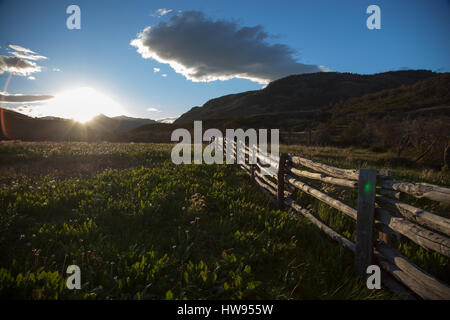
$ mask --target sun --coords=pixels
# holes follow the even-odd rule
[[[55,95],[53,99],[44,105],[41,106],[41,113],[48,115],[72,119],[83,124],[101,113],[107,116],[118,116],[124,114],[124,110],[119,103],[108,96],[97,90],[89,87],[82,87],[74,89],[68,90]]]

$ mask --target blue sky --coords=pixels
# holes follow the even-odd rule
[[[65,0],[47,1],[0,0],[0,56],[11,56],[13,50],[7,45],[17,45],[49,58],[34,61],[42,70],[25,76],[13,75],[6,90],[8,94],[51,95],[81,87],[90,87],[103,93],[120,104],[127,115],[154,119],[178,116],[194,106],[202,105],[210,99],[227,94],[263,88],[263,84],[252,78],[283,76],[289,70],[302,70],[303,65],[322,67],[332,71],[368,74],[401,69],[426,69],[442,72],[450,72],[450,1],[440,0],[366,1],[362,0],[318,1],[234,1],[135,1]],[[178,47],[196,38],[176,33],[174,25],[182,26],[191,17],[200,17],[199,28],[204,24],[215,26],[217,21],[227,21],[224,29],[261,26],[255,36],[265,34],[263,41],[255,41],[255,48],[265,44],[255,58],[261,62],[250,67],[252,80],[232,77],[240,63],[253,55],[242,42],[231,44],[226,54],[214,51],[213,40],[222,40],[216,34],[185,49]],[[130,42],[148,26],[152,27],[147,36],[149,49],[159,48],[159,52],[185,64],[206,65],[199,70],[177,73],[171,65],[152,58],[145,59]],[[69,30],[66,26],[66,7],[76,3],[81,9],[81,30]],[[381,30],[369,30],[366,26],[366,8],[373,3],[381,8]],[[282,44],[275,56],[261,52],[276,44]],[[4,87],[10,72],[0,74],[0,92]],[[171,9],[170,13],[159,17],[155,11],[162,8]],[[184,16],[189,11],[201,12],[203,16]],[[215,80],[222,71],[230,80]],[[288,54],[290,64],[279,61]],[[175,15],[183,16],[183,20],[171,20]],[[195,50],[204,44],[202,54]],[[168,52],[168,48],[177,48],[176,52]],[[196,82],[192,79],[213,80]],[[167,24],[158,27],[160,21]]]

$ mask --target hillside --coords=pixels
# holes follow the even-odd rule
[[[76,122],[71,120],[53,117],[34,118],[6,109],[1,109],[1,123],[2,129],[0,132],[0,139],[16,139],[32,141],[41,141],[45,140],[54,141],[64,141],[69,140],[82,141],[105,140],[116,140],[118,135],[143,125],[157,123],[154,120],[134,118],[123,116],[110,118],[103,115],[99,115],[84,124]]]
[[[397,152],[405,133],[417,127],[423,128],[416,135],[422,132],[427,138],[417,136],[416,140],[424,143],[416,143],[415,152],[420,154],[428,142],[433,144],[438,130],[442,135],[439,141],[434,143],[435,153],[439,164],[442,147],[445,147],[445,136],[449,126],[445,124],[450,119],[450,74],[445,74],[436,74],[432,77],[409,85],[401,85],[395,88],[384,90],[345,100],[323,106],[283,112],[277,112],[278,108],[267,113],[246,115],[237,117],[203,119],[203,128],[217,128],[223,131],[227,128],[276,128],[281,129],[281,143],[309,143],[330,145],[358,145],[373,146],[382,144],[383,148],[394,148]],[[192,130],[193,122],[185,122],[179,120],[172,124],[150,124],[132,130],[121,135],[121,141],[170,142],[170,135],[174,129],[182,127]],[[211,100],[205,110],[211,113],[215,110],[225,110],[219,103],[223,102],[225,106],[233,100],[237,101],[250,93],[243,93]],[[283,90],[281,84],[288,85],[295,76],[275,83],[278,92]],[[186,119],[192,115],[192,110],[179,119]],[[312,130],[309,140],[307,134],[300,132]],[[323,95],[327,94],[327,86],[322,88]],[[388,134],[394,132],[398,136],[392,137]],[[194,109],[203,114],[202,108]],[[405,72],[412,76],[415,72]],[[310,102],[317,105],[321,102]],[[423,76],[422,72],[417,73]]]
[[[412,84],[438,75],[430,71],[420,70],[410,71],[397,71],[368,75],[362,75],[350,73],[338,73],[334,72],[294,75],[272,82],[265,89],[224,96],[210,100],[201,107],[195,107],[177,119],[174,123],[186,123],[194,120],[217,119],[224,119],[273,113],[280,113],[316,110],[321,107],[325,107],[352,98],[367,94]]]
[[[372,75],[365,75],[330,73],[321,73],[289,76],[269,84],[265,89],[221,97],[209,101],[202,107],[195,108],[183,115],[172,124],[146,119],[138,119],[124,116],[109,118],[101,114],[85,124],[76,123],[70,120],[49,117],[43,118],[32,118],[4,109],[4,124],[11,139],[32,140],[88,140],[159,142],[169,142],[172,131],[177,128],[185,128],[192,129],[193,121],[188,119],[203,119],[203,128],[217,128],[221,130],[228,128],[280,128],[282,133],[281,143],[296,141],[290,138],[286,141],[284,133],[311,130],[321,133],[312,137],[313,142],[321,144],[340,144],[339,138],[353,121],[361,123],[347,133],[346,145],[357,143],[356,138],[370,145],[370,139],[363,139],[362,132],[378,128],[387,123],[395,127],[406,119],[434,119],[445,123],[446,116],[450,116],[450,73],[439,74],[428,71],[398,71]],[[364,129],[368,120],[371,124],[369,128]],[[405,129],[410,125],[404,124]]]
[[[433,78],[418,82],[412,85],[408,86],[403,85],[395,89],[385,90],[372,94],[368,94],[361,97],[349,99],[343,102],[335,104],[325,110],[331,113],[334,120],[342,123],[356,117],[360,117],[367,116],[380,119],[387,116],[398,119],[409,118],[416,118],[422,116],[441,117],[446,116],[450,116],[450,73],[444,73]]]

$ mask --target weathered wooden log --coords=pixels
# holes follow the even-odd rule
[[[287,183],[289,183],[295,187],[308,194],[324,202],[334,208],[342,212],[348,216],[356,220],[357,216],[357,210],[347,205],[340,201],[335,199],[320,191],[296,179],[287,174],[285,178]]]
[[[300,177],[304,177],[310,179],[318,180],[335,185],[353,188],[357,188],[358,184],[358,181],[337,178],[331,177],[326,175],[322,173],[316,173],[297,169],[293,167],[289,166],[287,166],[287,170],[291,173],[295,175]]]
[[[378,196],[376,201],[380,202],[382,207],[384,205],[405,217],[408,219],[433,230],[443,233],[450,236],[450,219],[442,217],[424,210],[391,198],[383,196]]]
[[[324,232],[327,236],[343,245],[349,249],[353,252],[355,252],[355,244],[329,227],[325,224],[312,215],[308,210],[303,208],[290,198],[285,198],[285,205],[292,208],[292,209],[301,214],[317,227]]]
[[[256,166],[260,172],[277,180],[278,178],[277,174],[273,172],[268,168],[263,166],[260,162],[257,162]]]
[[[376,208],[376,218],[382,223],[394,231],[406,237],[412,241],[426,249],[432,250],[450,258],[450,239],[446,237],[433,232],[411,222],[403,218],[398,217],[394,217],[387,211],[381,208]]]
[[[311,160],[296,156],[290,156],[290,159],[293,163],[298,164],[334,177],[340,178],[344,178],[357,181],[359,178],[359,171],[354,169],[342,169],[327,165]]]
[[[274,190],[268,185],[264,183],[256,177],[255,178],[255,182],[259,188],[269,199],[274,206],[277,206],[276,191]]]
[[[426,183],[415,183],[403,182],[392,180],[379,180],[378,185],[384,188],[409,194],[417,198],[426,198],[432,200],[446,203],[450,203],[450,189],[443,187],[430,184]]]
[[[396,272],[396,269],[386,271],[388,271],[400,280],[418,295],[425,299],[437,299],[450,300],[450,287],[414,264],[405,257],[395,250],[383,244],[378,244],[376,247],[375,254],[377,258],[384,259],[397,268],[401,270],[404,274]]]
[[[264,188],[269,192],[275,197],[277,197],[277,193],[276,189],[274,189],[269,185],[267,184],[258,177],[255,177],[255,182],[260,186]]]
[[[433,300],[437,300],[440,298],[428,289],[424,287],[412,277],[399,268],[382,257],[380,253],[375,249],[375,255],[377,259],[377,264],[390,275],[394,277],[397,281],[407,287],[410,291],[423,299]]]
[[[268,184],[273,188],[276,190],[277,188],[277,184],[269,180],[269,178],[261,173],[257,171],[255,171],[255,175],[261,179],[265,181],[264,182]]]
[[[391,291],[397,295],[400,299],[405,300],[418,300],[418,297],[407,287],[399,281],[395,279],[392,275],[382,268],[381,269],[381,278],[382,284],[386,287]]]
[[[256,146],[249,147],[245,146],[245,150],[249,153],[250,156],[254,151],[256,157],[260,159],[265,164],[270,164],[270,165],[278,167],[279,157],[274,156],[271,154],[260,151],[262,150]]]
[[[400,200],[401,197],[401,193],[393,190],[381,189],[382,188],[378,189],[377,188],[377,193],[378,193],[385,196],[395,199]]]
[[[250,173],[251,173],[251,169],[250,165],[248,165],[244,163],[239,165],[242,167],[242,168]]]

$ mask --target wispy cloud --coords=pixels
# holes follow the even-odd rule
[[[163,74],[160,76],[164,77],[167,77],[167,74]]]
[[[37,60],[48,59],[47,57],[40,55],[36,55],[19,52],[11,52],[13,55],[19,58],[31,60]]]
[[[18,45],[13,45],[11,44],[7,46],[10,46],[8,47],[16,51],[18,51],[30,54],[35,54],[37,53],[31,50]]]
[[[146,27],[137,37],[130,42],[145,59],[153,59],[161,63],[169,64],[176,72],[195,82],[201,81],[205,82],[238,78],[248,79],[262,84],[266,84],[271,81],[292,74],[297,74],[329,71],[324,67],[317,65],[308,65],[298,62],[295,58],[295,51],[287,45],[277,43],[273,44],[268,42],[269,36],[260,25],[252,27],[240,26],[233,21],[208,19],[201,11],[187,11],[180,14],[172,16],[169,22],[161,22],[154,26]]]
[[[157,67],[153,68],[154,72],[156,73],[160,71],[160,68],[155,68]]]
[[[61,69],[57,68],[53,68],[52,71],[57,72],[61,72]]]
[[[31,80],[35,80],[37,79],[33,76],[28,76],[28,78],[26,79]]]
[[[171,9],[161,8],[154,11],[156,12],[151,14],[152,16],[156,16],[160,17],[168,14],[174,10]]]
[[[147,109],[147,111],[154,112],[162,112],[156,108],[152,107],[151,107]]]

